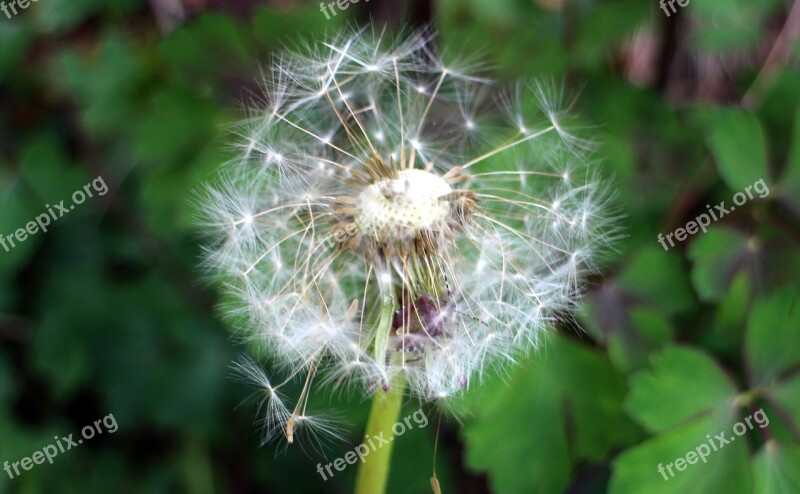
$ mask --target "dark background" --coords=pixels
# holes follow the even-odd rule
[[[315,465],[338,457],[358,443],[369,404],[360,396],[333,397],[331,404],[348,424],[345,442],[329,444],[327,459],[298,447],[260,446],[251,405],[236,407],[251,391],[230,378],[230,364],[241,351],[217,315],[218,292],[198,267],[203,236],[192,199],[228,157],[233,137],[225,126],[242,117],[241,102],[258,93],[259,70],[274,49],[368,20],[394,29],[431,24],[440,32],[437,43],[456,52],[483,54],[502,83],[550,76],[578,96],[576,108],[587,135],[600,143],[596,157],[610,181],[626,235],[586,294],[576,327],[557,328],[545,347],[509,375],[490,379],[461,402],[462,422],[442,420],[437,470],[445,493],[800,493],[800,309],[797,304],[800,242],[800,74],[797,69],[800,4],[792,0],[692,0],[668,18],[655,2],[640,0],[452,0],[410,2],[361,0],[328,21],[316,5],[292,1],[128,0],[39,0],[11,19],[0,13],[0,234],[9,235],[99,175],[111,188],[8,252],[0,249],[0,461],[14,462],[112,413],[119,426],[12,480],[0,471],[0,493],[303,493],[352,491],[354,467],[323,483]],[[430,492],[436,412],[428,409],[432,424],[397,440],[390,493]],[[656,234],[667,234],[761,178],[770,186],[770,196],[747,204],[665,253]],[[761,408],[771,421],[665,482],[656,465],[669,463]]]

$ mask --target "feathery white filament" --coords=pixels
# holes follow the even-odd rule
[[[494,102],[485,100],[492,81],[476,76],[470,67],[445,62],[434,55],[429,34],[421,33],[397,40],[359,31],[308,46],[305,54],[282,54],[266,77],[266,99],[241,126],[241,154],[203,200],[210,227],[219,236],[208,249],[208,264],[225,276],[230,313],[243,338],[265,351],[288,378],[304,385],[293,408],[285,406],[277,388],[250,360],[243,369],[267,391],[263,407],[266,436],[284,435],[291,443],[296,430],[327,432],[328,424],[305,411],[315,386],[356,386],[370,392],[402,372],[407,375],[411,393],[432,401],[457,394],[491,367],[506,365],[540,343],[544,330],[577,301],[580,279],[614,230],[604,211],[604,195],[590,161],[583,154],[588,144],[567,133],[557,97],[562,91],[536,85],[527,89],[540,108],[538,112],[507,95]],[[396,307],[388,339],[378,332],[378,322],[387,299]]]

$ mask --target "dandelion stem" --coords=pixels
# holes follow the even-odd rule
[[[365,462],[360,465],[356,481],[355,494],[381,494],[385,493],[390,470],[393,446],[393,440],[392,426],[399,420],[406,381],[405,374],[401,372],[394,377],[389,390],[385,392],[379,387],[374,396],[365,433],[365,444],[369,438],[383,437],[391,442],[369,452]]]

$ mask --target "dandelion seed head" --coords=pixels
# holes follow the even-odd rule
[[[200,200],[206,214],[204,226],[216,234],[207,247],[206,265],[222,277],[227,296],[225,309],[242,339],[265,351],[275,372],[286,380],[304,383],[292,406],[255,362],[247,359],[237,370],[261,389],[261,425],[265,440],[333,436],[336,424],[311,411],[318,388],[349,389],[370,393],[387,388],[398,373],[406,374],[410,395],[437,402],[457,396],[482,378],[489,369],[504,368],[542,341],[543,333],[577,302],[582,276],[593,268],[592,261],[614,235],[605,207],[607,195],[587,154],[588,144],[571,133],[563,91],[552,84],[520,86],[493,102],[488,80],[472,61],[445,61],[434,52],[429,31],[397,37],[365,30],[336,36],[279,56],[264,78],[265,104],[254,104],[236,133],[242,137],[239,154]]]
[[[419,231],[444,220],[449,213],[449,203],[442,199],[452,192],[452,188],[440,176],[418,169],[409,169],[399,172],[398,178],[377,182],[364,188],[359,195],[358,212],[355,221],[361,231],[378,241],[385,238],[392,241],[396,235],[402,235],[404,230]]]

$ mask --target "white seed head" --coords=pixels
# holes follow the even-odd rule
[[[230,316],[243,338],[268,355],[289,382],[296,379],[305,383],[293,409],[282,406],[281,389],[249,363],[241,369],[271,391],[263,408],[274,416],[264,421],[267,436],[279,430],[291,443],[296,427],[313,430],[314,416],[305,411],[316,386],[356,386],[368,392],[387,386],[398,373],[405,373],[411,393],[427,401],[453,396],[480,379],[487,369],[508,364],[541,342],[543,332],[577,301],[580,280],[612,233],[597,175],[584,153],[588,145],[567,132],[558,89],[534,85],[515,97],[500,94],[491,101],[491,83],[469,67],[437,58],[427,33],[421,33],[394,40],[361,31],[334,38],[279,57],[265,78],[266,103],[256,104],[237,131],[241,136],[241,152],[203,199],[209,226],[217,238],[208,248],[208,265],[224,277]],[[539,111],[529,112],[525,99],[539,102]]]

